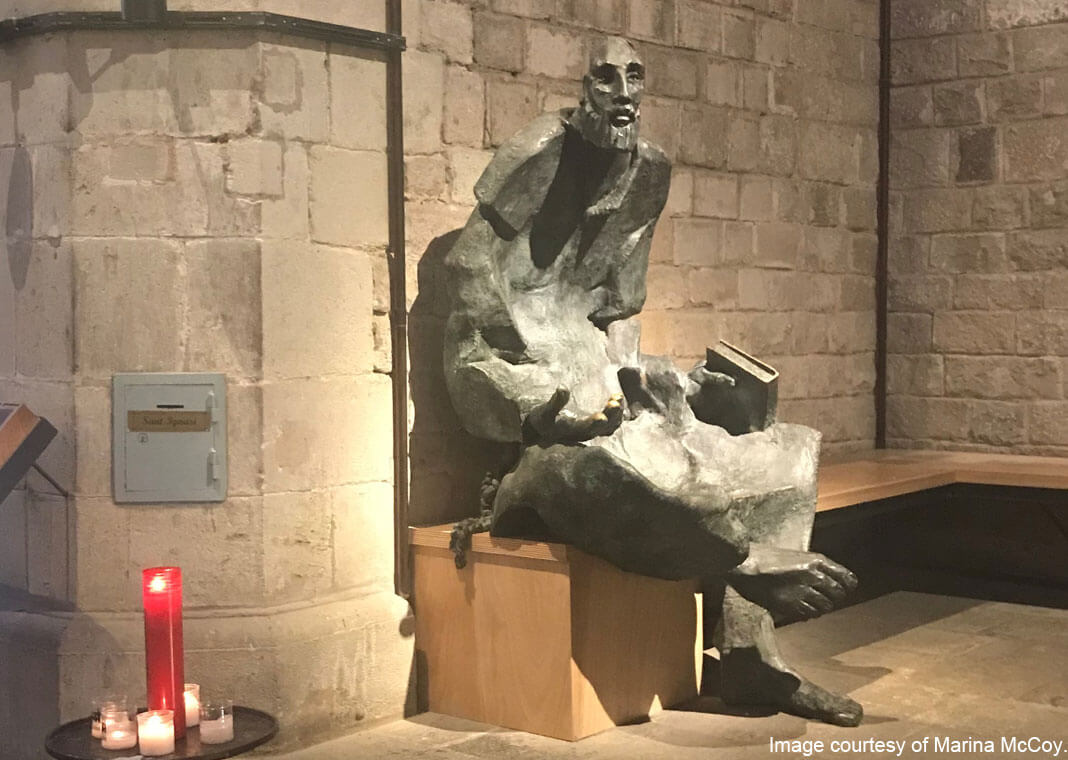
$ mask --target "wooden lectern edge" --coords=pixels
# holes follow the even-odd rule
[[[8,495],[35,464],[37,460],[57,434],[56,428],[46,419],[35,414],[23,404],[0,404],[4,408],[12,410],[0,423],[0,502],[4,501]],[[67,495],[48,475],[44,476],[63,493]]]
[[[11,415],[6,418],[0,428],[0,464],[5,463],[18,449],[33,430],[40,418],[32,412],[25,405],[4,404],[0,406],[15,407]]]

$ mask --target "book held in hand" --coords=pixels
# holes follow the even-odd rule
[[[736,384],[724,394],[718,411],[716,423],[724,428],[734,436],[762,430],[775,423],[777,407],[777,387],[779,374],[777,370],[727,342],[721,340],[714,346],[707,349],[705,366],[708,371],[722,373],[733,378]]]

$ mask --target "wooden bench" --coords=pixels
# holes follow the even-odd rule
[[[1055,489],[1068,489],[1068,458],[920,450],[880,450],[863,452],[821,465],[819,473],[818,513],[947,486],[963,484]]]
[[[466,569],[456,570],[448,545],[451,525],[411,529],[416,609],[416,644],[428,710],[573,741],[624,722],[636,720],[696,695],[701,681],[701,602],[694,583],[661,581],[630,574],[566,545],[474,535]],[[817,512],[825,513],[962,483],[1068,490],[1068,459],[930,451],[883,450],[867,452],[821,465]]]
[[[880,450],[821,464],[818,505],[812,547],[853,569],[863,581],[854,602],[901,590],[1035,605],[1062,606],[1068,603],[1068,566],[1063,561],[1068,545],[1062,526],[1068,512],[1068,458],[918,450]]]

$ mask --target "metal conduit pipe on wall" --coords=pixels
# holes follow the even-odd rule
[[[891,0],[880,0],[879,33],[880,59],[878,135],[878,160],[879,170],[877,186],[877,253],[875,279],[876,297],[875,301],[876,315],[875,376],[874,394],[875,412],[875,449],[886,448],[887,426],[888,316],[889,215],[890,119],[891,63]]]
[[[392,350],[394,493],[394,580],[396,593],[408,599],[411,589],[408,532],[409,471],[408,453],[407,311],[404,188],[403,93],[402,57],[403,45],[401,0],[387,0],[387,33],[402,41],[401,46],[391,48],[387,54],[387,148],[389,195],[389,245],[390,315]]]

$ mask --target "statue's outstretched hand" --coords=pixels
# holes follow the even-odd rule
[[[777,621],[798,620],[817,617],[832,610],[857,584],[857,577],[845,567],[818,553],[783,549],[753,542],[750,546],[750,556],[727,575],[728,583],[743,596],[768,610]]]
[[[585,417],[578,417],[563,410],[571,396],[567,388],[559,387],[548,400],[531,411],[527,417],[528,437],[530,443],[550,444],[560,442],[580,442],[599,436],[610,435],[619,427],[623,420],[623,394],[615,394],[609,398],[602,411]]]

